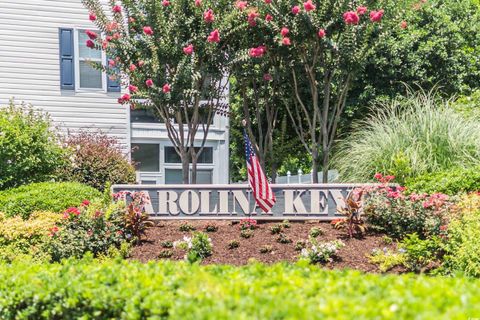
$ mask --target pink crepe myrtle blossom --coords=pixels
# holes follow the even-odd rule
[[[97,39],[98,36],[97,33],[94,32],[90,30],[86,30],[85,33],[91,40],[93,40]]]
[[[349,12],[345,12],[343,15],[344,22],[347,24],[354,24],[354,25],[358,24],[359,20],[359,17],[357,13],[353,11],[347,11]]]
[[[266,81],[272,81],[273,79],[272,75],[268,73],[265,73],[263,76],[263,80]]]
[[[273,20],[273,18],[270,14],[266,14],[265,18],[266,19],[264,20],[268,22]]]
[[[93,12],[90,12],[89,15],[89,20],[93,22],[94,20],[95,22],[97,18],[96,16]]]
[[[142,60],[138,61],[137,65],[138,63],[138,67],[141,67],[139,68],[144,67],[142,66],[146,63]]]
[[[170,5],[170,2],[167,0],[163,0],[162,3],[163,6],[166,7]]]
[[[138,92],[138,87],[134,85],[129,85],[128,88],[131,94],[132,92],[132,94]]]
[[[171,88],[169,84],[167,82],[162,88],[163,93],[169,93],[171,90]]]
[[[291,41],[290,38],[286,37],[285,36],[282,40],[282,44],[286,46],[287,46],[291,45]]]
[[[134,72],[137,68],[135,64],[131,64],[129,67],[129,70],[132,72]]]
[[[241,11],[245,10],[246,9],[248,4],[247,1],[240,1],[240,0],[236,2],[236,7]]]
[[[108,63],[110,68],[111,68],[115,67],[116,63],[115,60],[109,59]]]
[[[90,205],[90,201],[88,200],[83,200],[81,204],[83,206],[89,206]]]
[[[144,26],[143,29],[144,34],[149,35],[147,36],[152,36],[153,34],[153,29],[149,26]]]
[[[291,10],[294,15],[295,15],[299,14],[300,10],[300,7],[299,6],[295,6],[291,8],[293,9]]]
[[[306,12],[312,11],[316,9],[316,7],[312,2],[312,0],[306,0],[308,1],[304,2],[304,8]]]
[[[252,57],[262,57],[266,52],[266,47],[264,46],[257,46],[259,47],[251,48],[249,51],[249,55]]]
[[[205,22],[208,23],[213,23],[215,19],[214,14],[212,9],[208,9],[204,14],[203,17]]]
[[[113,32],[113,31],[118,29],[118,23],[114,21],[111,22],[106,25],[106,28],[108,32]]]
[[[209,36],[207,37],[207,41],[211,43],[216,43],[220,42],[220,35],[218,29],[215,29],[215,30],[211,32]]]
[[[356,11],[358,15],[364,15],[367,11],[368,10],[367,7],[363,6],[361,6],[357,8]]]
[[[285,27],[282,28],[280,34],[281,32],[282,37],[286,37],[289,33],[289,29]]]
[[[183,48],[183,50],[184,54],[188,55],[192,55],[194,51],[194,47],[193,44],[189,44],[189,45]]]
[[[257,12],[253,11],[249,13],[247,17],[247,20],[250,26],[252,27],[256,26],[256,20],[259,16],[259,14]]]
[[[263,1],[267,4],[271,4],[272,0],[265,0]]]
[[[325,29],[320,29],[317,34],[320,39],[324,38],[326,36],[326,32]]]
[[[126,102],[130,101],[131,97],[131,95],[127,93],[123,94],[125,95],[122,95],[121,99]]]
[[[370,14],[370,18],[371,22],[380,22],[383,16],[384,12],[384,10],[380,10],[378,11],[371,11]]]
[[[149,88],[153,87],[154,83],[152,79],[147,79],[145,83],[148,88]]]
[[[115,5],[114,7],[113,5],[112,11],[115,13],[121,13],[122,11],[122,7],[119,5]]]
[[[196,7],[200,7],[202,4],[201,0],[195,0],[195,5]]]
[[[89,48],[93,49],[95,47],[95,43],[91,40],[89,38],[86,42],[86,46]]]
[[[407,22],[405,20],[401,22],[400,26],[402,29],[406,29],[408,26]]]

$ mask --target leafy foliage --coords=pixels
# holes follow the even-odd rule
[[[136,182],[135,169],[129,162],[119,144],[117,140],[99,132],[94,133],[90,132],[82,132],[77,134],[68,136],[65,140],[65,143],[71,151],[71,165],[66,167],[60,174],[60,177],[68,181],[76,181],[93,187],[99,190],[103,190],[107,182],[113,184],[132,183]]]
[[[41,183],[35,183],[0,192],[0,211],[5,213],[8,216],[20,216],[25,219],[29,217],[32,212],[39,211],[49,211],[58,213],[63,211],[69,207],[80,205],[84,199],[93,199],[101,196],[100,192],[93,188],[79,183],[69,182],[64,182],[60,183],[54,182],[45,182]]]
[[[49,235],[58,222],[60,221],[61,217],[58,213],[46,212],[34,212],[25,220],[18,216],[14,217],[7,217],[0,212],[0,260],[10,262],[16,259],[20,256],[29,256],[34,259],[43,259],[49,261],[49,257],[47,244],[50,238]]]
[[[463,168],[459,167],[422,175],[406,180],[406,186],[409,191],[420,193],[431,193],[438,192],[450,195],[472,192],[480,190],[480,166],[473,167]]]
[[[405,259],[403,262],[404,266],[409,270],[416,272],[424,272],[431,263],[439,259],[442,246],[442,240],[437,236],[433,236],[423,240],[419,238],[417,234],[410,234],[405,237],[400,244],[399,247],[404,250]]]
[[[380,107],[382,110],[373,115],[367,120],[359,122],[356,130],[350,136],[340,143],[335,163],[340,173],[340,177],[343,181],[356,182],[365,182],[371,180],[375,173],[380,172],[396,176],[399,183],[403,183],[405,179],[423,174],[459,167],[470,167],[479,165],[480,160],[480,122],[465,119],[450,108],[447,101],[437,99],[433,92],[421,92],[406,98],[394,100]]]
[[[448,226],[447,233],[447,241],[445,247],[445,255],[443,260],[443,264],[441,268],[441,272],[449,275],[456,274],[462,274],[474,277],[480,277],[480,195],[475,194],[464,197],[463,201],[459,205],[459,211]]]
[[[325,263],[333,261],[339,249],[345,246],[345,245],[341,240],[337,240],[328,242],[319,242],[316,238],[310,237],[309,240],[309,245],[301,251],[301,257],[307,259],[311,264],[320,263]]]
[[[401,187],[391,187],[384,183],[379,185],[364,187],[364,196],[363,210],[366,221],[372,228],[386,233],[389,237],[402,238],[408,234],[417,233],[422,239],[427,237],[441,234],[443,227],[447,224],[450,212],[452,211],[452,203],[447,195],[436,193],[431,195],[423,194],[405,194],[405,188]]]
[[[34,182],[40,182],[50,180],[56,178],[56,170],[66,165],[67,153],[61,146],[59,139],[52,130],[50,121],[48,117],[30,107],[25,105],[15,106],[12,100],[9,106],[1,109],[0,116],[0,190],[15,187]]]
[[[145,264],[133,261],[95,261],[85,259],[80,261],[70,260],[60,264],[39,264],[18,261],[10,265],[0,264],[0,318],[7,320],[14,319],[74,319],[83,317],[87,314],[93,319],[132,319],[146,317],[158,318],[175,317],[187,319],[193,315],[197,318],[249,319],[258,317],[264,319],[296,318],[323,319],[327,318],[368,319],[455,318],[474,318],[480,316],[478,288],[480,280],[461,278],[363,274],[356,271],[333,271],[321,269],[317,266],[278,264],[271,265],[253,264],[241,267],[227,266],[203,266],[167,261]]]
[[[179,247],[184,250],[186,250],[185,260],[191,263],[201,261],[212,254],[212,248],[213,248],[211,240],[208,235],[202,232],[194,232],[192,237],[184,237],[182,241],[176,241],[174,244],[175,247]]]
[[[366,232],[367,228],[365,224],[364,220],[361,216],[363,189],[354,189],[349,195],[346,200],[346,206],[340,210],[340,213],[346,216],[346,218],[337,220],[339,221],[334,224],[335,229],[340,229],[344,228],[347,229],[349,237],[352,238],[355,234],[361,236]]]

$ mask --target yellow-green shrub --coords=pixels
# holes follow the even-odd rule
[[[48,258],[48,251],[46,245],[49,240],[49,234],[56,224],[61,218],[60,214],[49,212],[34,212],[26,221],[19,217],[7,217],[2,213],[0,213],[0,260],[11,261],[20,256],[29,255],[35,258]]]
[[[444,262],[442,266],[441,271],[446,274],[462,274],[475,277],[480,277],[480,194],[472,194],[465,197],[459,205],[459,210],[450,223],[447,232],[448,235],[445,250]]]

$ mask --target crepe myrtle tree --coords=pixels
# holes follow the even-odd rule
[[[282,105],[282,99],[289,99],[289,68],[277,51],[279,50],[275,38],[264,36],[269,30],[267,25],[272,18],[268,13],[265,17],[260,17],[257,7],[257,2],[240,1],[235,2],[234,10],[238,11],[240,16],[240,28],[237,29],[236,46],[241,49],[232,69],[235,93],[239,96],[238,103],[241,114],[243,125],[254,145],[264,172],[268,172],[271,179],[275,183],[278,168],[281,164],[287,153],[285,117],[286,113]]]
[[[314,183],[318,182],[318,169],[321,162],[323,173],[323,182],[327,182],[327,176],[331,151],[334,144],[337,127],[344,112],[349,91],[356,76],[361,72],[366,62],[368,51],[372,45],[382,35],[382,21],[385,12],[382,5],[387,1],[375,0],[366,1],[344,0],[308,0],[304,2],[289,0],[258,0],[251,9],[255,14],[255,20],[262,28],[264,39],[259,41],[258,46],[262,46],[266,43],[275,43],[273,47],[263,47],[264,51],[274,50],[289,72],[290,90],[289,94],[294,99],[284,99],[284,105],[294,128],[302,144],[312,157],[312,172]]]
[[[89,12],[89,18],[97,27],[99,31],[85,31],[89,37],[87,47],[105,51],[108,61],[105,65],[100,64],[96,66],[109,74],[112,79],[120,81],[129,91],[121,96],[119,103],[136,108],[152,110],[165,124],[168,136],[181,160],[184,183],[196,183],[197,161],[204,148],[208,133],[215,114],[228,115],[225,93],[229,82],[225,78],[229,73],[229,62],[235,55],[235,50],[229,44],[233,36],[232,30],[236,26],[234,10],[230,16],[226,8],[232,4],[227,0],[137,0],[109,1],[109,6],[102,6],[101,0],[81,0]],[[189,176],[190,164],[193,172]]]

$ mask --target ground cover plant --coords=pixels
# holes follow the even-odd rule
[[[57,213],[63,212],[67,208],[79,205],[84,199],[93,199],[101,196],[100,192],[93,188],[76,182],[44,182],[40,183],[34,183],[16,188],[0,191],[0,212],[4,212],[8,216],[14,216],[18,215],[24,218],[28,218],[30,214],[36,211],[49,211]]]
[[[294,265],[282,264],[269,265],[253,264],[244,267],[222,266],[203,266],[167,261],[144,264],[130,261],[95,261],[85,259],[81,261],[69,260],[61,264],[38,264],[27,262],[15,262],[10,265],[0,264],[0,318],[5,319],[71,319],[88,315],[92,319],[114,318],[119,319],[165,318],[184,319],[243,319],[250,318],[273,319],[283,318],[310,319],[338,318],[347,319],[405,319],[412,318],[447,319],[473,318],[480,316],[479,281],[461,277],[455,278],[364,274],[356,271],[327,271],[306,263]]]

